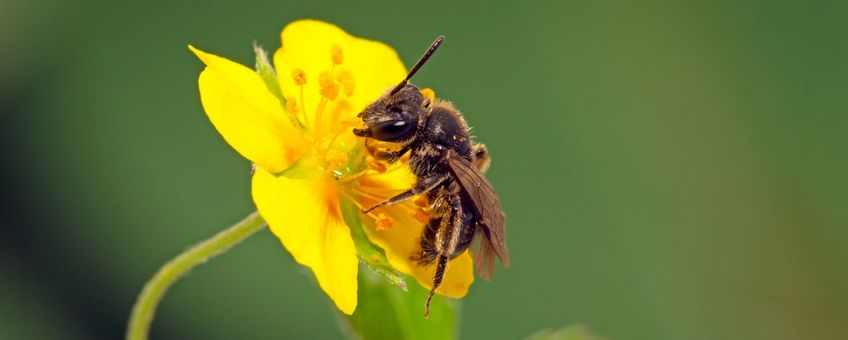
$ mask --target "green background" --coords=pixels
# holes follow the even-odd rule
[[[353,34],[388,42],[409,65],[438,33],[447,35],[446,44],[414,80],[456,103],[494,155],[490,175],[507,211],[512,268],[497,271],[494,281],[475,283],[463,304],[461,335],[468,339],[516,339],[544,328],[584,323],[596,333],[614,339],[848,339],[848,141],[848,37],[848,1],[613,2],[609,1],[467,2],[399,1],[314,3],[310,1],[222,2],[0,1],[0,92],[3,207],[0,229],[0,338],[120,338],[137,292],[158,267],[186,247],[235,222],[253,210],[249,189],[249,165],[218,136],[201,109],[196,82],[203,65],[185,48],[188,43],[250,65],[254,40],[273,50],[279,46],[279,30],[297,18],[317,18],[336,23]],[[225,255],[191,273],[167,294],[153,327],[154,339],[341,338],[332,306],[307,271],[296,264],[269,231],[263,231]]]

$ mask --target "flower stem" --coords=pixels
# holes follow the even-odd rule
[[[129,322],[126,336],[127,340],[142,340],[147,339],[151,323],[157,306],[168,289],[173,284],[187,272],[195,267],[220,254],[247,238],[265,226],[265,222],[257,212],[253,212],[241,221],[188,249],[167,263],[146,283],[133,308]]]

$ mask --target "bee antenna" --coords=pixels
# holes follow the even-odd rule
[[[445,37],[443,35],[439,35],[433,42],[414,66],[410,70],[404,80],[395,87],[389,94],[394,94],[401,89],[428,60],[435,52],[442,43]]]
[[[438,262],[435,274],[432,288],[429,293],[428,297],[425,304],[425,308],[424,317],[429,319],[430,309],[430,304],[436,290],[441,284],[444,276],[448,259],[446,256],[439,256]]]

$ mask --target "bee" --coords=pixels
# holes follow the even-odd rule
[[[409,165],[417,180],[415,186],[361,211],[366,214],[377,208],[399,203],[425,194],[430,211],[430,219],[420,239],[420,249],[410,257],[422,266],[437,263],[432,288],[426,301],[424,316],[428,318],[431,299],[443,280],[448,261],[462,254],[475,242],[473,249],[476,275],[491,280],[496,255],[506,268],[510,263],[505,237],[505,218],[497,194],[484,174],[491,160],[484,144],[474,143],[469,134],[469,128],[460,112],[449,102],[429,99],[409,80],[427,61],[444,41],[444,37],[439,35],[402,81],[368,106],[359,115],[366,128],[352,130],[355,135],[397,145],[397,150],[371,150],[372,157],[391,164],[409,151]]]

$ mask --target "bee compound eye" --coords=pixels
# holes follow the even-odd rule
[[[379,140],[386,141],[394,141],[406,138],[412,130],[414,124],[401,120],[396,120],[383,123],[372,129],[372,137]]]

